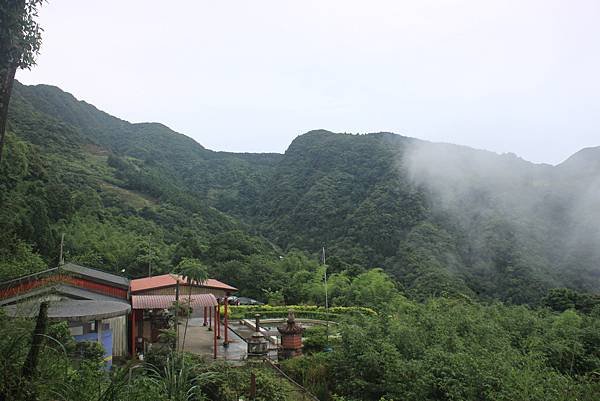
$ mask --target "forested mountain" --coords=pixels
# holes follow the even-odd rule
[[[206,150],[186,136],[176,134],[160,124],[131,124],[110,116],[54,87],[45,86],[27,87],[17,83],[11,102],[8,145],[1,175],[0,265],[3,278],[38,269],[47,264],[57,264],[60,236],[66,233],[66,258],[117,272],[123,269],[131,276],[147,274],[149,262],[154,269],[165,270],[182,256],[197,256],[208,249],[208,244],[217,234],[246,229],[235,219],[210,206],[206,198],[210,197],[214,203],[225,204],[225,191],[234,191],[239,180],[251,191],[255,166],[269,168],[275,155],[224,155]],[[191,179],[201,182],[214,183],[203,199],[186,189],[184,178],[191,175],[190,170],[196,171]],[[228,163],[219,163],[221,157],[228,157]]]
[[[316,131],[298,137],[288,149],[262,199],[261,221],[266,233],[281,245],[315,249],[322,243],[327,243],[333,254],[345,260],[372,266],[382,266],[408,288],[424,292],[460,291],[521,302],[537,298],[546,288],[565,285],[590,290],[598,290],[600,272],[598,214],[600,172],[592,151],[587,151],[585,156],[578,155],[557,167],[529,163],[513,155],[501,155],[454,145],[430,143],[387,133],[352,135]],[[586,168],[572,167],[575,163],[584,164]]]
[[[116,157],[127,157],[134,158],[143,163],[144,171],[157,181],[166,180],[187,190],[201,188],[201,194],[225,211],[235,211],[255,201],[255,191],[264,186],[261,181],[265,176],[264,170],[270,170],[281,156],[277,154],[241,154],[209,151],[187,136],[174,132],[164,125],[156,123],[146,123],[132,124],[109,115],[55,87],[43,85],[27,86],[17,84],[13,101],[13,110],[22,108],[31,109],[68,124],[76,129],[83,141],[96,146]],[[27,139],[35,141],[35,137]]]
[[[148,262],[161,271],[183,256],[199,257],[220,268],[214,271],[237,271],[231,260],[244,260],[245,267],[260,277],[267,264],[294,249],[314,254],[326,245],[332,272],[358,272],[379,266],[388,272],[406,292],[417,297],[446,293],[519,302],[536,302],[549,288],[567,286],[586,291],[600,290],[600,207],[600,148],[582,150],[559,166],[535,165],[510,154],[502,155],[455,145],[430,143],[389,133],[354,135],[315,130],[297,137],[284,154],[240,154],[209,151],[189,138],[157,123],[132,124],[109,115],[55,87],[16,85],[11,103],[7,157],[1,169],[0,264],[4,278],[56,262],[60,233],[66,233],[67,256],[80,262],[137,276],[147,273]]]

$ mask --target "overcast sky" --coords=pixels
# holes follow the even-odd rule
[[[40,21],[44,29],[42,53],[32,71],[19,71],[16,78],[26,84],[43,83],[56,85],[114,115],[133,122],[159,121],[215,150],[259,152],[283,152],[296,135],[317,128],[353,133],[388,131],[429,140],[450,142],[500,152],[513,152],[528,160],[556,164],[581,148],[600,144],[600,0],[417,0],[407,1],[295,0],[158,1],[148,0],[50,0],[41,10]]]

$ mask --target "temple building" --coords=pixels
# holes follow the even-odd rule
[[[157,341],[161,331],[167,327],[165,317],[178,296],[181,304],[187,304],[188,300],[193,311],[191,316],[204,319],[204,325],[214,332],[213,354],[216,359],[217,353],[217,340],[221,338],[221,325],[219,321],[219,306],[224,304],[225,314],[225,327],[227,327],[227,297],[238,289],[214,279],[209,279],[201,283],[196,283],[190,287],[182,277],[174,274],[165,274],[163,275],[131,280],[130,287],[132,311],[131,332],[131,346],[136,355],[145,353],[150,346]],[[223,330],[224,340],[223,345],[228,346],[228,330]]]
[[[213,357],[217,357],[217,340],[221,339],[220,305],[224,305],[224,327],[227,327],[227,297],[238,289],[213,279],[190,286],[181,276],[168,274],[132,280],[116,275],[70,263],[61,266],[0,283],[0,305],[9,316],[36,317],[41,302],[50,301],[48,315],[49,321],[67,321],[71,333],[76,341],[99,341],[106,351],[104,360],[110,364],[113,357],[135,357],[145,352],[149,346],[157,341],[161,329],[168,328],[170,309],[176,300],[178,292],[180,304],[189,304],[193,311],[192,317],[200,318],[211,333]],[[223,330],[223,346],[229,346],[228,330]]]
[[[48,312],[49,321],[64,321],[68,323],[70,331],[76,341],[90,340],[101,342],[106,352],[103,359],[110,365],[113,356],[125,357],[129,354],[128,343],[127,316],[131,309],[128,297],[129,280],[120,276],[70,263],[62,266],[12,280],[0,284],[0,304],[9,316],[33,317],[37,315],[40,302],[51,301]]]

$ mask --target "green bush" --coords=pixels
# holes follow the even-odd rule
[[[330,383],[331,371],[333,367],[329,360],[330,354],[326,353],[317,353],[310,355],[305,355],[298,357],[285,360],[281,364],[281,368],[293,379],[319,398],[323,400],[331,399],[330,388]]]
[[[95,341],[82,341],[77,343],[76,348],[76,352],[84,359],[101,362],[105,353],[103,346],[99,343]]]
[[[303,351],[307,353],[314,352],[323,351],[328,344],[328,330],[331,335],[331,328],[323,326],[309,326],[304,329],[303,336]]]
[[[258,306],[230,306],[228,313],[230,318],[235,319],[245,319],[252,318],[258,313],[263,318],[280,318],[287,317],[289,310],[293,310],[296,317],[299,318],[336,321],[346,316],[361,315],[374,316],[378,314],[372,309],[363,307],[331,307],[327,313],[324,307],[311,305],[299,305],[279,306],[262,305]],[[223,314],[223,308],[221,308],[221,314]]]

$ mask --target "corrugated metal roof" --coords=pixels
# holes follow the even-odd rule
[[[67,263],[59,268],[63,270],[69,272],[98,281],[104,282],[126,288],[128,288],[130,283],[127,278],[99,270],[89,268],[71,263]]]
[[[132,299],[131,301],[133,309],[166,309],[171,307],[175,301],[175,295],[132,295]],[[191,297],[191,306],[218,306],[217,300],[213,294],[193,294]],[[180,302],[187,303],[188,299],[188,296],[180,296]]]
[[[128,304],[122,302],[90,300],[75,300],[65,299],[57,301],[51,301],[49,306],[48,315],[49,320],[57,321],[68,320],[82,321],[99,320],[128,314],[131,308]],[[9,316],[19,316],[32,317],[36,316],[39,310],[39,304],[43,301],[40,299],[32,302],[15,305],[11,305],[3,307]]]
[[[176,285],[178,279],[181,286],[186,284],[185,280],[180,276],[173,274],[165,274],[163,275],[155,276],[131,280],[130,287],[132,292],[137,292],[146,290],[172,286]],[[200,285],[200,287],[220,289],[233,292],[238,289],[214,279],[208,279]]]

